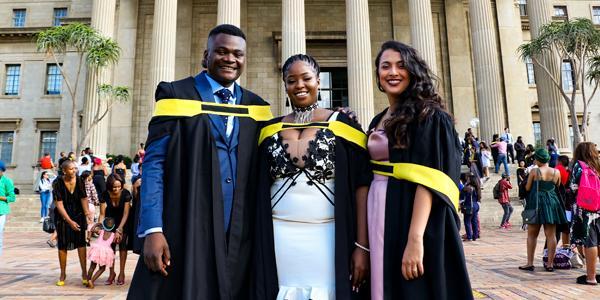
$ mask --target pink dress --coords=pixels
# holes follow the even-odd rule
[[[115,234],[111,233],[108,239],[104,241],[104,232],[105,231],[101,230],[97,239],[93,242],[88,250],[87,255],[87,259],[101,266],[105,266],[112,267],[114,260],[114,253],[111,247]]]
[[[383,299],[383,262],[385,217],[386,195],[388,179],[386,176],[375,174],[368,193],[367,211],[370,252],[371,268],[371,296],[372,300],[379,300]],[[384,130],[375,130],[368,136],[368,150],[372,160],[381,161],[389,161],[388,139]]]

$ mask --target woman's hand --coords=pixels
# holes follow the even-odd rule
[[[406,280],[410,280],[418,278],[424,274],[423,261],[424,251],[423,244],[423,240],[415,240],[409,239],[403,254],[402,263],[402,272],[403,276]]]
[[[122,234],[120,232],[116,232],[115,235],[114,242],[115,244],[119,244],[120,243],[122,238]]]
[[[75,231],[79,232],[81,229],[79,225],[79,224],[72,220],[69,220],[68,223],[71,228]]]
[[[366,251],[357,247],[353,251],[351,263],[351,268],[352,292],[358,292],[362,284],[368,279],[369,267],[369,253]]]

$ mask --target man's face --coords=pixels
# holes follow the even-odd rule
[[[223,86],[229,86],[237,80],[243,72],[245,64],[245,57],[246,43],[244,39],[240,37],[221,33],[216,35],[209,39],[207,49],[204,53],[204,63],[207,69],[209,75]]]

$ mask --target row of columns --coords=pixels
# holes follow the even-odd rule
[[[491,138],[492,134],[502,132],[505,123],[500,75],[500,66],[497,54],[498,48],[493,19],[491,2],[483,0],[469,0],[469,9],[476,84],[478,111],[481,125],[480,136],[485,139]],[[346,0],[347,52],[348,70],[349,104],[358,114],[359,120],[369,121],[373,115],[373,94],[368,0]],[[177,0],[155,0],[151,64],[153,66],[150,85],[152,89],[161,81],[174,81],[177,19]],[[558,91],[551,86],[550,79],[536,67],[537,88],[543,139],[554,137],[561,147],[568,146],[568,128],[565,111]],[[437,75],[437,63],[430,1],[418,0],[408,0],[411,29],[411,43],[428,63],[433,73]],[[304,0],[283,0],[282,5],[282,62],[292,55],[306,52]],[[94,0],[92,15],[92,26],[111,38],[114,31],[114,19],[116,0]],[[528,1],[528,7],[532,36],[536,36],[541,26],[551,21],[552,0]],[[240,26],[240,0],[218,0],[217,24],[227,23]],[[110,74],[103,72],[97,76],[91,72],[88,76],[88,88],[84,126],[89,123],[92,110],[97,107],[98,98],[94,88],[99,83],[109,82]],[[108,124],[106,119],[92,133],[89,145],[99,153],[105,153],[107,141]],[[285,113],[289,111],[283,98],[280,102],[280,113]],[[560,72],[556,63],[548,63],[552,72]],[[540,58],[546,62],[557,58],[544,56]]]

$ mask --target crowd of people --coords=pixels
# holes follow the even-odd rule
[[[54,164],[48,152],[39,160],[40,178],[33,188],[40,194],[41,222],[51,222],[54,229],[46,244],[53,248],[58,248],[59,256],[60,274],[56,286],[64,286],[66,275],[65,270],[68,250],[77,249],[81,270],[82,284],[91,288],[108,265],[110,271],[105,284],[110,285],[115,283],[122,286],[125,282],[125,267],[128,251],[134,250],[139,253],[140,245],[136,237],[134,217],[139,206],[139,191],[143,158],[145,154],[142,143],[131,164],[131,184],[126,184],[127,167],[123,156],[110,157],[104,161],[99,157],[94,156],[93,150],[87,147],[77,158],[74,152],[67,153],[61,152],[58,161]],[[119,267],[117,275],[114,263],[117,249],[119,254]],[[94,273],[96,266],[100,268]]]
[[[549,272],[554,271],[554,260],[558,249],[562,249],[571,255],[584,257],[587,268],[587,275],[577,278],[576,283],[596,285],[600,281],[595,272],[597,262],[600,231],[600,205],[581,207],[581,197],[592,203],[600,203],[599,191],[591,192],[587,188],[585,196],[581,196],[578,189],[581,179],[582,170],[586,170],[586,184],[600,187],[598,176],[600,169],[599,152],[594,143],[584,142],[577,145],[572,159],[561,154],[553,138],[546,141],[546,147],[535,149],[533,145],[525,145],[520,135],[514,143],[509,129],[505,128],[504,133],[492,135],[491,150],[485,141],[479,141],[470,128],[465,134],[463,142],[463,164],[466,168],[462,175],[459,187],[461,191],[461,210],[466,231],[462,241],[474,241],[480,237],[479,213],[482,186],[489,178],[489,168],[493,161],[495,174],[499,172],[500,166],[504,166],[504,171],[493,189],[493,198],[497,199],[503,210],[503,215],[499,228],[504,229],[512,228],[510,221],[513,210],[508,191],[513,188],[510,178],[510,164],[518,164],[516,170],[518,197],[524,205],[523,224],[522,228],[527,231],[527,263],[518,269],[532,272],[535,268],[533,262],[538,236],[542,227],[546,239],[544,269]],[[557,246],[560,240],[562,245]]]

